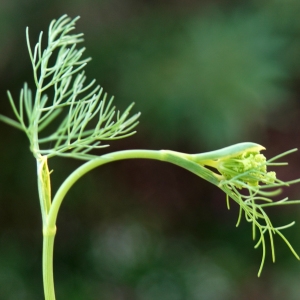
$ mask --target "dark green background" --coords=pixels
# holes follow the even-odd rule
[[[268,157],[299,146],[300,90],[300,2],[296,0],[201,1],[81,0],[40,1],[0,0],[0,81],[1,113],[12,116],[6,93],[8,88],[16,99],[24,81],[33,87],[32,72],[25,41],[25,27],[29,25],[32,44],[36,42],[40,29],[46,32],[50,21],[66,13],[72,17],[81,15],[76,31],[85,33],[86,55],[94,58],[86,68],[89,79],[95,78],[110,95],[115,95],[117,108],[123,109],[132,102],[136,103],[133,110],[142,112],[137,135],[114,143],[108,148],[99,151],[99,155],[115,150],[136,148],[169,149],[191,153],[212,150],[238,142],[251,141],[265,145]],[[261,249],[254,250],[250,225],[243,221],[239,228],[235,227],[238,209],[234,203],[227,212],[224,194],[199,178],[174,166],[159,162],[138,160],[119,162],[101,167],[81,179],[66,198],[58,218],[54,265],[57,299],[133,300],[264,299],[299,299],[300,289],[299,285],[300,265],[280,238],[276,238],[277,263],[272,264],[269,250],[261,279],[256,278],[261,256]],[[28,148],[28,142],[21,132],[0,123],[1,145],[0,154],[0,300],[42,299],[41,258],[42,233],[40,212],[37,194],[35,162]],[[300,253],[300,210],[296,206],[270,210],[274,224],[279,226],[295,220],[296,225],[284,233]],[[68,159],[51,159],[53,193],[67,175],[82,163]],[[278,177],[286,180],[300,177],[299,153],[288,156],[289,166],[277,170]],[[300,188],[296,186],[283,191],[292,199],[300,199]]]

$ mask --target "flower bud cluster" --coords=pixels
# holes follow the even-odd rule
[[[219,159],[217,165],[216,165],[218,170],[225,178],[225,180],[237,179],[239,181],[251,186],[258,186],[260,182],[266,184],[270,184],[275,182],[276,178],[276,172],[267,172],[266,159],[264,155],[257,152],[244,152],[238,156],[232,157],[228,157],[223,159]]]

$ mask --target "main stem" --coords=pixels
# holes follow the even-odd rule
[[[48,215],[51,205],[51,196],[50,179],[50,175],[47,162],[47,157],[41,156],[37,159],[38,190],[39,194],[40,204],[42,216],[43,230],[43,277],[44,291],[45,299],[50,300],[55,299],[54,285],[53,280],[53,269],[46,267],[53,264],[53,251],[50,250],[53,249],[54,239],[56,231],[56,227],[52,227],[48,226]]]
[[[42,262],[43,270],[43,278],[44,290],[45,300],[55,300],[54,278],[53,277],[53,256],[54,242],[56,230],[56,226],[54,230],[46,229],[43,230],[43,264]]]
[[[119,160],[132,159],[150,159],[168,162],[179,166],[190,171],[191,172],[216,185],[218,185],[219,182],[216,176],[214,176],[213,172],[205,168],[198,162],[196,163],[190,160],[190,155],[168,150],[127,150],[110,153],[99,157],[87,162],[70,174],[60,187],[57,192],[50,207],[44,227],[43,234],[44,234],[43,253],[43,268],[44,284],[45,300],[55,300],[53,273],[53,260],[54,240],[56,229],[56,222],[58,213],[62,202],[65,196],[72,186],[84,175],[90,171],[102,165]]]

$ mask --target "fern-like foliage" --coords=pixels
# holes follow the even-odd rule
[[[86,160],[92,159],[96,156],[89,153],[92,149],[105,147],[109,144],[101,144],[101,141],[115,140],[129,136],[136,132],[131,130],[138,124],[139,113],[127,118],[133,104],[128,107],[122,114],[112,106],[113,96],[107,101],[107,95],[99,85],[95,85],[95,79],[86,84],[86,77],[83,69],[91,58],[82,58],[85,48],[77,49],[77,44],[83,42],[83,34],[71,34],[79,17],[72,19],[65,15],[57,20],[53,20],[49,27],[47,47],[43,51],[42,44],[43,31],[40,33],[38,41],[33,50],[30,44],[28,27],[26,32],[27,44],[33,69],[34,80],[36,87],[35,96],[26,82],[20,92],[19,105],[15,104],[12,95],[8,92],[9,100],[17,120],[0,115],[1,120],[25,132],[30,142],[30,148],[35,157],[45,156],[49,157],[58,156],[66,156]],[[48,127],[49,133],[42,137],[40,133]],[[46,145],[50,145],[48,149]]]

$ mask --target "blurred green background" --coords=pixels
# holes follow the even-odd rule
[[[16,98],[25,80],[33,87],[32,72],[25,41],[25,27],[29,25],[32,43],[36,42],[40,30],[46,31],[51,20],[66,13],[72,17],[81,15],[76,31],[85,33],[86,55],[94,58],[87,68],[87,77],[96,79],[110,95],[116,95],[115,103],[121,110],[135,101],[134,111],[142,111],[137,135],[114,143],[109,148],[99,151],[99,155],[113,150],[134,148],[169,149],[191,153],[206,151],[245,141],[257,142],[267,147],[266,155],[270,157],[283,151],[300,146],[299,132],[300,106],[300,2],[296,0],[197,1],[162,0],[55,0],[51,1],[31,0],[0,0],[0,80],[1,114],[12,115],[6,95],[8,88]],[[174,166],[158,162],[137,160],[120,162],[104,166],[81,179],[66,198],[58,219],[54,267],[58,299],[133,300],[288,299],[299,299],[300,266],[281,239],[276,239],[277,262],[273,265],[269,252],[261,279],[256,278],[261,256],[261,249],[254,251],[250,225],[243,221],[239,228],[235,227],[238,209],[233,203],[231,210],[227,212],[224,194],[195,176]],[[23,134],[0,123],[1,142],[0,158],[0,300],[43,299],[41,271],[41,219],[37,195],[35,162],[28,149],[28,142]],[[300,253],[300,207],[285,207],[271,212],[274,225],[282,225],[294,220],[298,223],[285,234]],[[65,177],[82,162],[65,159],[52,159],[50,163],[54,192]],[[276,173],[284,180],[300,177],[298,153],[288,157],[290,164]],[[300,186],[283,191],[293,199],[300,199]]]

